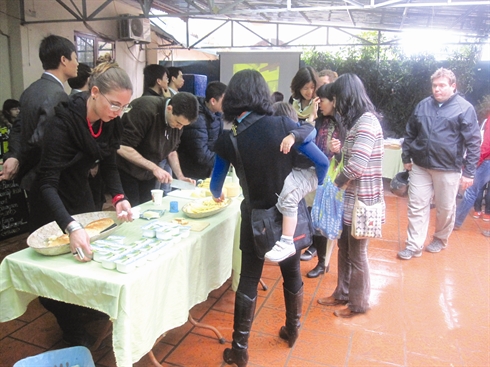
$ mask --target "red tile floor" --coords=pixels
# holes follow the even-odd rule
[[[490,311],[489,260],[490,238],[482,236],[481,231],[490,229],[490,223],[468,217],[462,228],[451,235],[449,247],[438,254],[424,252],[421,258],[403,261],[396,258],[397,251],[403,248],[406,237],[407,201],[386,193],[387,221],[383,229],[383,239],[370,241],[369,250],[371,281],[371,309],[365,314],[349,319],[339,319],[332,314],[336,307],[325,307],[318,304],[317,299],[331,294],[335,287],[337,264],[335,251],[332,257],[329,273],[317,279],[304,278],[304,299],[302,324],[299,339],[291,350],[278,336],[278,331],[284,320],[282,285],[278,265],[266,264],[262,277],[269,289],[259,291],[259,300],[250,340],[250,366],[449,366],[490,366]],[[62,348],[61,334],[52,316],[36,301],[32,302],[26,314],[13,321],[0,324],[0,366],[12,366],[17,360],[51,349]],[[219,344],[213,333],[187,323],[169,332],[154,348],[155,357],[165,366],[183,366],[224,367],[222,352],[225,346]],[[197,319],[217,327],[229,343],[232,331],[234,294],[229,281],[210,294],[208,300],[194,307],[191,313]],[[115,363],[108,337],[105,346],[92,353],[97,367],[113,367]],[[315,260],[300,263],[304,275],[315,265]],[[150,366],[150,359],[145,356],[135,366]],[[100,326],[94,323],[89,330],[95,333]],[[435,208],[432,212],[430,229],[433,229]],[[1,245],[0,258],[5,256],[5,246]],[[26,237],[20,237],[17,242],[24,242]]]

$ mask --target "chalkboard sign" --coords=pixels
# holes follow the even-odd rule
[[[28,231],[28,208],[24,191],[17,184],[12,181],[0,181],[0,240],[4,239],[24,233]]]

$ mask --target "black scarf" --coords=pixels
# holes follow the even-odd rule
[[[97,139],[92,136],[88,126],[87,117],[87,100],[89,97],[89,93],[79,93],[72,96],[69,101],[60,103],[55,109],[56,116],[62,120],[69,123],[69,125],[72,130],[72,137],[76,146],[82,151],[93,159],[94,162],[98,162],[112,154],[115,150],[119,149],[123,127],[119,117],[107,122],[96,121],[92,127],[95,132],[102,127],[103,129],[101,134]]]

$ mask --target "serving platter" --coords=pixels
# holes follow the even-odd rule
[[[219,203],[215,203],[212,198],[204,198],[202,199],[195,200],[184,205],[182,208],[183,213],[187,216],[191,218],[198,219],[208,217],[219,213],[225,210],[229,206],[231,202],[231,198],[226,198],[223,202]]]
[[[53,256],[63,254],[70,252],[70,246],[67,244],[56,246],[48,246],[47,243],[48,238],[61,236],[63,233],[56,222],[52,221],[37,230],[28,236],[27,241],[28,246],[37,252],[44,255]],[[84,226],[93,221],[104,218],[110,218],[118,225],[102,233],[90,237],[90,240],[93,241],[104,238],[108,236],[115,231],[122,221],[117,218],[116,212],[110,211],[102,211],[98,212],[93,212],[80,214],[71,216]]]

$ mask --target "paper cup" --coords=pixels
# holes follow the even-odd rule
[[[160,205],[162,204],[163,194],[163,190],[157,189],[153,189],[155,190],[151,190],[152,198],[154,205]]]

